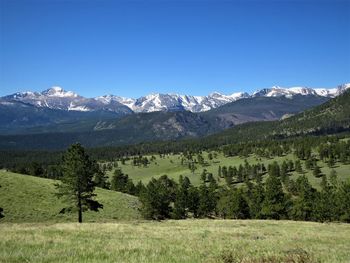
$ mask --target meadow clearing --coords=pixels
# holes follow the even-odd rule
[[[215,179],[219,181],[224,179],[218,177],[218,172],[219,166],[234,166],[238,167],[241,163],[243,166],[246,160],[251,164],[263,163],[267,167],[269,163],[277,162],[281,165],[286,160],[296,161],[296,157],[292,154],[279,157],[267,158],[259,157],[252,155],[246,158],[237,156],[233,157],[224,156],[221,152],[216,152],[216,157],[209,161],[208,152],[203,152],[202,156],[207,164],[203,166],[196,164],[197,169],[192,173],[189,169],[187,163],[181,164],[181,155],[177,154],[172,154],[159,157],[159,155],[155,155],[156,159],[155,161],[151,161],[149,165],[145,166],[136,166],[132,165],[132,160],[125,161],[125,165],[118,161],[118,167],[136,183],[141,180],[144,183],[150,182],[151,178],[158,178],[165,174],[169,177],[177,181],[180,175],[187,176],[194,185],[199,185],[201,181],[200,175],[204,169],[213,174]],[[333,168],[328,167],[326,163],[318,160],[318,165],[319,165],[323,174],[329,175],[332,169],[336,170],[337,175],[340,180],[344,180],[350,177],[350,164],[341,164],[337,163]],[[322,179],[314,177],[311,170],[305,169],[305,162],[301,161],[303,167],[304,173],[308,178],[310,182],[314,187],[319,188]],[[294,171],[290,174],[290,178],[295,179],[301,175]],[[106,172],[111,179],[114,170]],[[152,156],[145,156],[150,160]],[[195,154],[193,159],[196,159]]]

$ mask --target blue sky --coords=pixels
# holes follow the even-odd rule
[[[312,1],[306,0],[282,1],[183,1],[159,1],[57,0],[0,0],[0,95],[26,90],[40,91],[56,85],[89,97],[106,94],[113,94],[131,97],[136,97],[153,92],[169,92],[202,95],[217,91],[227,94],[239,91],[249,92],[274,85],[288,86],[331,87],[350,81],[350,1]]]

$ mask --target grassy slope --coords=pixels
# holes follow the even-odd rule
[[[127,161],[125,165],[121,165],[119,161],[119,166],[122,168],[123,172],[127,174],[136,182],[140,180],[146,183],[153,177],[156,178],[166,174],[170,177],[178,180],[179,175],[188,176],[194,185],[198,185],[200,182],[200,175],[203,169],[207,169],[207,171],[212,173],[217,177],[219,166],[239,166],[240,164],[244,165],[245,158],[235,157],[225,157],[221,154],[218,154],[217,158],[209,161],[207,157],[208,153],[203,153],[202,155],[209,164],[209,166],[204,167],[197,165],[197,169],[194,174],[191,173],[186,164],[181,166],[181,159],[179,155],[170,155],[164,158],[160,158],[156,156],[157,160],[153,162],[147,167],[136,167],[131,165],[131,161]],[[258,159],[254,156],[245,159],[251,164],[259,162],[264,163],[266,167],[270,163],[276,161],[281,164],[284,160],[295,160],[294,156],[291,154],[283,157],[276,157],[272,159],[268,159],[264,158]],[[350,165],[343,165],[338,163],[334,168],[338,174],[338,178],[343,180],[350,177]],[[306,170],[304,169],[311,183],[317,188],[322,179],[316,178],[312,175],[312,171]],[[331,170],[324,162],[317,162],[324,174],[329,175]],[[291,174],[291,178],[296,178],[300,175],[295,172]],[[111,177],[112,172],[108,173]]]
[[[5,217],[0,221],[5,222],[22,222],[71,221],[75,221],[77,216],[76,213],[62,214],[58,212],[65,206],[61,201],[56,198],[55,194],[54,180],[46,179],[0,171],[0,205],[4,210]],[[116,219],[123,220],[136,219],[140,218],[138,210],[139,203],[137,198],[132,196],[112,191],[101,189],[96,189],[97,199],[104,205],[104,209],[99,212],[84,212],[83,221],[93,222],[98,221],[110,221]]]
[[[76,223],[50,224],[0,224],[0,262],[131,262],[189,262],[193,263],[200,262],[306,262],[350,262],[349,246],[350,242],[350,225],[333,223],[325,224],[307,222],[239,220],[183,220],[181,221],[148,222],[110,223],[90,223],[80,225]]]

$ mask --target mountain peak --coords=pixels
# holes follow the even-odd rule
[[[40,93],[45,96],[56,97],[78,97],[78,94],[75,93],[71,91],[66,91],[62,88],[58,86],[55,86],[48,89]]]

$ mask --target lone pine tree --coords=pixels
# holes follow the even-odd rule
[[[99,208],[103,208],[103,205],[93,199],[94,196],[95,184],[93,180],[94,176],[98,171],[98,167],[95,162],[92,161],[86,153],[84,148],[78,143],[70,146],[63,156],[61,183],[57,184],[56,187],[58,190],[57,196],[60,198],[64,198],[70,205],[69,210],[73,209],[78,211],[78,222],[82,223],[82,213],[87,210],[98,211]]]

